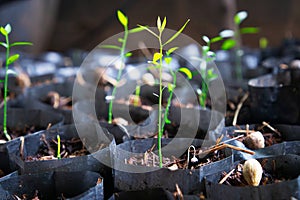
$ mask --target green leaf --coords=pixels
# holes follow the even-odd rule
[[[221,47],[223,50],[228,50],[232,48],[236,45],[236,41],[233,39],[228,39],[224,41]]]
[[[242,11],[238,12],[234,17],[234,20],[235,24],[239,25],[240,24],[247,18],[248,14],[246,11]]]
[[[182,67],[184,68],[179,68],[179,70],[177,71],[183,72],[185,75],[186,73],[186,75],[190,81],[192,78],[192,72],[187,68]]]
[[[2,35],[7,36],[8,34],[6,30],[2,27],[0,27],[0,31]]]
[[[19,57],[19,54],[15,54],[11,56],[10,56],[7,61],[8,66],[9,65],[16,61]]]
[[[152,30],[147,27],[142,25],[137,25],[147,31],[153,35],[158,38],[159,36],[152,31]]]
[[[167,87],[169,92],[172,92],[174,90],[175,86],[172,84],[170,83],[169,82]]]
[[[218,36],[213,38],[209,41],[212,43],[214,43],[222,40],[223,38],[220,36]]]
[[[172,57],[165,57],[164,59],[167,64],[170,64],[172,60]]]
[[[3,42],[0,42],[0,46],[1,45],[6,48],[7,48],[7,44]]]
[[[155,52],[157,53],[154,53],[152,62],[155,63],[157,63],[158,60],[162,58],[163,55],[161,53]]]
[[[4,83],[6,81],[4,80],[0,80],[0,83]]]
[[[268,44],[268,42],[267,38],[263,37],[261,39],[260,37],[259,44],[260,48],[263,49],[267,48]]]
[[[123,43],[124,39],[122,38],[118,38],[118,42]]]
[[[17,46],[21,46],[30,45],[34,45],[30,42],[15,42],[11,44],[10,43],[10,47]]]
[[[121,47],[114,45],[100,45],[99,48],[105,48],[112,49],[121,50]]]
[[[209,69],[208,71],[207,69],[207,77],[209,81],[210,81],[218,77],[218,75],[213,72],[213,69]]]
[[[5,29],[7,33],[8,35],[11,31],[11,25],[9,24],[7,24],[4,29]]]
[[[117,16],[120,23],[125,27],[129,26],[128,25],[128,19],[119,9],[117,12]]]
[[[185,23],[181,28],[181,29],[174,34],[171,38],[167,40],[168,41],[164,43],[163,46],[164,46],[171,42],[176,38],[179,36],[179,35],[184,29],[189,22],[190,20],[189,18]]]
[[[177,47],[174,47],[170,48],[170,49],[166,51],[166,55],[168,56],[176,50],[179,48]]]
[[[166,18],[165,16],[161,26],[161,30],[163,31],[166,26],[167,21]]]
[[[259,28],[255,27],[243,27],[245,28],[241,28],[240,31],[241,34],[254,34],[259,32]]]
[[[158,15],[157,22],[157,27],[160,32],[161,32],[161,20],[159,16]]]
[[[225,30],[224,30],[219,33],[220,37],[224,38],[233,37],[234,35],[234,31],[232,30],[227,29]]]
[[[209,47],[207,46],[202,46],[202,50],[205,52],[208,52],[209,51]]]
[[[137,27],[132,29],[131,29],[127,32],[130,33],[135,33],[140,32],[146,29],[142,28],[143,27]]]
[[[127,52],[125,55],[125,57],[129,57],[133,55],[132,54],[131,52]]]
[[[211,42],[210,41],[210,40],[207,36],[203,35],[205,36],[202,36],[202,39],[207,43]]]

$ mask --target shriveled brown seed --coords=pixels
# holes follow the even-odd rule
[[[263,148],[265,147],[265,140],[261,132],[258,131],[250,133],[243,141],[243,143],[244,143],[247,148],[248,146],[248,148],[253,150]]]

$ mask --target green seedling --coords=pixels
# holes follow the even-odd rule
[[[229,38],[225,40],[222,45],[222,49],[225,50],[235,49],[235,68],[236,76],[238,80],[242,80],[243,79],[242,72],[242,58],[243,54],[242,45],[241,35],[246,34],[255,34],[259,32],[259,28],[255,27],[240,27],[241,23],[248,17],[248,13],[245,11],[239,11],[234,17],[235,30],[225,30],[221,32],[220,31],[220,36],[224,38],[228,37]]]
[[[61,136],[57,135],[57,159],[61,159],[61,142],[60,137]]]
[[[139,85],[137,85],[135,91],[134,102],[134,106],[137,106],[135,107],[139,106],[140,94],[141,86]]]
[[[12,30],[12,29],[9,23],[4,27],[1,26],[0,29],[1,34],[5,37],[5,42],[0,42],[0,46],[1,44],[5,49],[6,47],[6,53],[5,72],[5,77],[4,81],[2,79],[1,82],[4,82],[4,108],[3,115],[4,115],[3,120],[3,132],[7,140],[11,140],[11,138],[7,130],[7,103],[8,83],[8,76],[9,74],[13,74],[16,75],[16,73],[12,70],[9,69],[9,66],[19,59],[20,54],[16,54],[10,55],[10,51],[11,47],[17,46],[32,45],[32,43],[28,42],[18,42],[10,43],[9,36]]]
[[[162,109],[162,93],[163,89],[162,80],[163,56],[164,58],[163,51],[164,47],[178,37],[180,34],[184,29],[190,20],[187,20],[183,26],[172,36],[165,42],[162,41],[162,35],[167,23],[166,17],[165,17],[162,22],[159,16],[157,19],[157,24],[158,34],[154,32],[146,26],[139,25],[139,28],[140,27],[147,31],[154,36],[158,40],[159,44],[159,52],[154,53],[153,58],[151,62],[154,66],[156,68],[159,70],[159,92],[158,99],[159,97],[158,114],[158,146],[159,162],[159,166],[162,167],[162,158],[161,143],[161,139],[163,134]],[[170,52],[172,48],[168,50]],[[176,50],[175,47],[172,49]]]
[[[260,50],[261,49],[266,49],[268,46],[268,42],[267,38],[264,37],[260,38],[259,43]]]
[[[119,83],[121,79],[122,73],[125,67],[125,61],[126,57],[130,57],[132,54],[131,52],[127,52],[125,51],[127,42],[128,36],[130,33],[134,33],[144,30],[139,27],[129,30],[128,27],[128,19],[126,15],[122,12],[119,9],[117,12],[117,17],[124,29],[124,33],[123,38],[119,38],[118,41],[119,42],[121,43],[121,46],[111,45],[103,45],[99,47],[101,48],[105,48],[119,50],[120,52],[120,56],[121,60],[120,65],[118,68],[118,73],[116,81],[116,83],[113,87],[111,98],[109,103],[108,118],[108,123],[112,123],[112,117],[113,101],[116,94],[117,88]]]
[[[216,57],[215,53],[211,50],[211,44],[218,42],[224,39],[222,38],[224,37],[218,36],[210,39],[210,38],[204,35],[202,38],[205,43],[206,43],[202,48],[202,56],[199,58],[192,58],[200,61],[200,73],[202,78],[202,82],[201,89],[199,87],[196,91],[198,95],[198,97],[199,103],[202,108],[206,108],[206,102],[208,95],[208,84],[213,80],[217,78],[219,76],[214,72],[213,68],[209,69],[208,70],[207,64],[210,62],[214,61]]]

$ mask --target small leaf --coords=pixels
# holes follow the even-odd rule
[[[202,39],[207,43],[211,42],[210,41],[210,40],[207,36],[203,35],[205,36],[202,36]]]
[[[205,52],[209,51],[209,47],[208,46],[204,46],[203,45],[202,50]]]
[[[161,26],[161,30],[163,31],[166,26],[166,23],[167,21],[165,16]]]
[[[184,75],[185,73],[189,80],[193,79],[192,78],[192,72],[187,68],[182,67],[184,68],[179,68],[179,71],[184,73]]]
[[[207,77],[209,81],[210,81],[218,77],[218,75],[213,72],[213,69],[209,69],[208,71],[207,69]]]
[[[6,48],[7,48],[7,44],[3,42],[0,42],[0,46],[1,45]]]
[[[232,48],[236,45],[236,41],[232,39],[228,39],[223,42],[225,43],[223,43],[221,48],[224,50],[228,50]]]
[[[127,32],[131,33],[135,33],[140,32],[146,29],[142,28],[143,27],[137,27],[132,29],[131,29]]]
[[[125,57],[129,57],[133,55],[132,54],[131,52],[127,52],[125,55]]]
[[[234,16],[234,20],[235,24],[239,25],[240,24],[246,19],[248,15],[246,11],[241,11],[239,12]]]
[[[105,48],[112,49],[121,50],[121,47],[114,45],[100,45],[99,48]]]
[[[201,95],[202,93],[202,91],[199,87],[196,91],[198,95]]]
[[[172,37],[167,40],[168,41],[164,43],[163,46],[164,46],[171,42],[176,38],[179,36],[179,35],[184,29],[189,22],[190,20],[189,18],[181,28],[180,30],[175,33]]]
[[[11,31],[11,25],[9,24],[7,24],[4,29],[5,29],[7,33],[8,35]]]
[[[0,80],[0,83],[4,83],[6,81],[4,80]]]
[[[17,75],[18,74],[14,71],[10,69],[8,69],[7,72],[7,74]]]
[[[2,27],[0,27],[0,31],[2,35],[7,36],[8,35],[6,30]]]
[[[129,26],[128,25],[128,19],[119,9],[117,12],[118,19],[121,24],[125,27]]]
[[[227,29],[222,31],[218,34],[223,38],[233,37],[234,35],[234,31],[232,30]]]
[[[171,92],[174,90],[175,86],[173,84],[169,83],[168,82],[168,86],[166,87],[168,87],[168,91]]]
[[[261,39],[260,37],[259,44],[260,48],[263,49],[267,48],[268,44],[268,42],[267,38],[263,37]]]
[[[147,31],[153,35],[158,38],[159,36],[152,31],[152,30],[147,27],[142,25],[138,25],[138,26]]]
[[[165,57],[164,60],[167,64],[170,64],[172,60],[172,57]]]
[[[241,34],[254,34],[259,32],[259,28],[255,27],[243,27],[245,28],[241,28],[240,31]]]
[[[155,52],[157,53],[154,53],[152,62],[155,63],[160,59],[161,59],[163,55],[161,53]]]
[[[161,20],[159,16],[158,15],[157,22],[157,27],[161,33]]]
[[[179,48],[177,47],[174,47],[170,48],[170,49],[166,51],[166,55],[168,56],[176,50]]]
[[[10,56],[7,61],[8,66],[9,65],[16,61],[19,57],[19,54],[15,54],[11,56]]]
[[[21,46],[30,45],[34,45],[30,42],[15,42],[11,44],[10,43],[10,47],[17,46]]]
[[[118,38],[118,42],[123,43],[124,39],[122,38]]]
[[[220,36],[218,36],[213,38],[209,41],[212,43],[214,43],[222,40],[223,38]]]
[[[214,52],[210,51],[209,52],[208,50],[207,55],[211,57],[215,57],[216,55]]]

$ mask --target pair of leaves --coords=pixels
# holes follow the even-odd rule
[[[159,16],[158,15],[157,22],[157,27],[160,33],[162,33],[164,29],[166,27],[166,23],[167,21],[165,16],[164,19],[162,23],[161,24],[161,20]]]
[[[11,27],[10,24],[8,24],[4,27],[0,27],[0,31],[2,35],[7,36],[9,35],[11,31]]]

